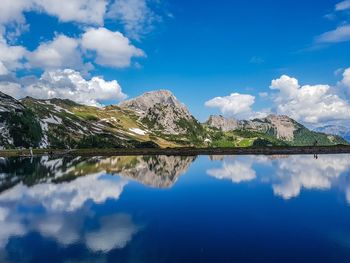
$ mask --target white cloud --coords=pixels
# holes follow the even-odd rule
[[[41,43],[37,49],[32,52],[26,52],[25,54],[28,61],[27,67],[32,68],[39,68],[47,70],[70,68],[87,72],[93,67],[91,63],[84,64],[84,58],[90,58],[88,52],[82,53],[81,49],[87,51],[91,51],[96,54],[95,62],[101,65],[122,68],[130,66],[132,58],[145,56],[142,50],[138,49],[130,43],[129,39],[124,36],[119,32],[113,32],[105,28],[97,28],[99,29],[90,28],[83,34],[81,39],[71,38],[64,35],[58,35],[51,41]]]
[[[249,115],[251,115],[252,111],[252,110],[251,106],[253,105],[255,101],[255,97],[251,95],[236,93],[232,93],[231,95],[224,97],[216,97],[206,102],[205,101],[205,106],[214,108],[218,108],[223,114],[233,116],[239,117],[243,117]]]
[[[27,54],[27,50],[24,47],[20,46],[14,46],[8,45],[7,41],[1,36],[0,37],[0,60],[5,67],[9,70],[13,70],[22,67],[22,65],[21,61],[25,56]]]
[[[95,62],[100,65],[118,68],[124,68],[130,66],[133,57],[144,57],[145,53],[140,49],[131,44],[128,38],[121,33],[111,31],[103,27],[97,28],[88,28],[81,38],[74,38],[68,37],[62,34],[57,36],[51,41],[42,42],[34,51],[30,52],[23,46],[10,45],[9,41],[14,41],[24,30],[28,30],[29,26],[26,23],[23,13],[31,11],[42,12],[57,17],[60,21],[67,22],[76,22],[83,25],[102,26],[106,15],[106,10],[109,0],[74,0],[68,1],[46,0],[18,0],[14,1],[6,0],[1,0],[0,5],[0,60],[3,65],[10,72],[23,67],[47,70],[70,68],[82,71],[86,73],[93,67],[91,63],[85,63],[83,62],[92,58],[91,53],[95,55]],[[147,3],[142,0],[119,0],[110,5],[109,17],[123,21],[128,32],[136,37],[139,34],[146,31],[146,25],[150,24],[154,16],[153,12],[148,8]],[[82,53],[82,49],[87,52]]]
[[[9,71],[8,70],[2,62],[0,60],[0,76],[7,75],[9,74]]]
[[[90,80],[84,79],[79,72],[69,69],[64,70],[46,71],[37,82],[24,88],[24,93],[27,95],[42,99],[59,98],[70,99],[78,103],[93,106],[101,106],[101,101],[106,100],[120,101],[126,98],[126,96],[122,91],[120,86],[116,80],[111,81],[107,81],[99,77],[94,77]]]
[[[41,43],[39,47],[27,56],[29,61],[30,67],[33,67],[47,69],[59,69],[63,67],[68,68],[79,69],[83,69],[83,64],[80,51],[79,50],[79,41],[73,38],[70,38],[64,35],[57,35],[55,39],[49,42]]]
[[[17,1],[9,0],[3,0],[1,1],[0,2],[0,11],[1,9],[0,16],[0,24],[2,24],[12,22],[23,22],[24,20],[23,12],[24,10],[28,10],[31,6],[33,1],[29,0],[15,0]]]
[[[328,85],[310,85],[300,86],[298,80],[285,75],[284,75],[277,79],[272,81],[270,88],[278,91],[274,98],[274,102],[276,106],[277,113],[287,115],[296,120],[306,123],[313,124],[338,120],[348,120],[350,115],[350,107],[347,101],[344,100],[334,93],[332,88]]]
[[[5,81],[0,81],[0,91],[17,99],[23,98],[25,95],[24,90],[23,90],[21,85],[17,83],[13,82]]]
[[[130,66],[132,57],[141,57],[145,56],[144,52],[140,49],[137,48],[130,43],[129,39],[124,36],[119,32],[114,32],[109,30],[105,28],[90,28],[83,34],[81,43],[83,48],[87,50],[94,51],[96,54],[96,63],[105,66],[109,66],[118,68],[122,68]]]
[[[350,92],[350,68],[349,68],[345,70],[343,74],[342,84],[346,86],[349,90]]]
[[[337,43],[341,42],[350,41],[350,25],[343,25],[338,27],[334,30],[326,32],[316,38],[316,43]]]
[[[346,0],[341,2],[337,4],[336,5],[335,10],[338,11],[342,11],[350,9],[350,0]]]
[[[37,6],[41,10],[51,15],[56,16],[62,21],[66,22],[73,21],[84,23],[88,23],[101,25],[103,24],[104,16],[106,9],[107,4],[108,0],[71,0],[67,1],[47,0],[33,0],[33,4]]]
[[[17,80],[15,79],[6,81],[4,80],[0,81],[0,91],[18,99],[28,96],[40,99],[50,99],[54,98],[69,99],[78,103],[87,105],[101,107],[104,101],[110,101],[115,102],[123,100],[127,97],[122,91],[122,88],[116,80],[108,81],[105,80],[101,77],[94,77],[89,80],[83,78],[80,72],[70,69],[66,69],[64,70],[59,70],[45,71],[39,79],[35,78],[30,80],[28,84],[21,85],[21,80]]]
[[[112,19],[116,19],[121,21],[125,28],[127,35],[135,39],[139,39],[140,36],[150,30],[154,21],[158,19],[158,18],[154,13],[148,6],[146,0],[116,0],[110,7],[107,13],[106,17]]]
[[[66,22],[76,22],[102,25],[108,0],[71,0],[67,1],[47,0],[0,0],[0,23],[4,24],[12,22],[20,23],[24,23],[25,19],[22,12],[29,11],[34,11],[43,12],[56,17],[61,21]]]

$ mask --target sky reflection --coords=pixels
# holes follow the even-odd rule
[[[335,187],[341,187],[345,192],[347,201],[350,203],[349,195],[350,183],[343,184],[349,175],[350,169],[350,155],[323,155],[316,159],[312,156],[296,156],[276,156],[268,157],[264,156],[226,157],[221,161],[221,167],[215,168],[207,169],[207,174],[218,179],[226,179],[230,180],[234,183],[238,183],[256,180],[262,183],[266,183],[271,185],[275,195],[287,199],[298,197],[301,193],[302,189],[313,190],[326,190]]]
[[[303,201],[303,193],[307,191],[311,193],[333,191],[341,194],[343,199],[350,203],[350,155],[322,155],[317,160],[310,156],[245,156],[185,157],[162,156],[71,158],[2,159],[0,163],[0,262],[41,262],[43,255],[49,256],[53,253],[61,254],[52,262],[75,262],[73,255],[77,255],[80,260],[111,262],[118,258],[123,258],[127,262],[133,258],[144,257],[139,253],[150,253],[154,256],[164,250],[154,251],[153,241],[161,247],[171,242],[171,237],[178,230],[190,240],[196,236],[188,235],[193,231],[200,235],[204,234],[200,230],[207,220],[219,220],[221,225],[229,229],[225,217],[248,218],[237,222],[235,227],[244,226],[246,220],[251,220],[249,210],[259,212],[262,205],[278,218],[281,207],[273,212],[272,195],[288,201],[299,198]],[[44,244],[52,246],[45,253],[36,248],[34,253],[30,247]],[[244,209],[232,206],[237,197]],[[214,235],[212,226],[205,231],[209,235]],[[253,220],[262,220],[261,214],[256,214]],[[173,257],[172,252],[168,248],[166,257]],[[324,197],[317,195],[316,202],[321,202]],[[223,235],[227,238],[233,238],[229,231]],[[165,234],[170,235],[168,240],[161,240]],[[28,261],[28,252],[33,254]],[[252,189],[245,187],[255,185]],[[17,254],[20,249],[23,253]]]

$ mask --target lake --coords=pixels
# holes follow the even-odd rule
[[[190,157],[154,156],[45,158],[0,158],[0,262],[131,262],[136,263],[183,262],[294,262],[350,262],[350,155],[321,155],[317,158],[307,156],[210,156]]]

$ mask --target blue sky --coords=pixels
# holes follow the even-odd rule
[[[348,125],[350,118],[350,70],[346,71],[350,66],[350,1],[296,1],[288,0],[274,1],[270,0],[232,1],[225,0],[209,1],[190,0],[184,1],[160,0],[76,0],[72,1],[36,0],[5,0],[0,3],[0,31],[2,35],[0,45],[0,90],[19,98],[28,95],[41,98],[58,97],[68,97],[82,103],[97,105],[112,103],[139,95],[144,92],[159,89],[169,89],[190,108],[191,112],[202,121],[210,114],[221,113],[234,118],[250,118],[263,116],[270,113],[286,114],[311,127],[332,124]]]

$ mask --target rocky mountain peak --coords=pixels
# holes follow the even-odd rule
[[[278,139],[283,139],[288,141],[292,141],[294,138],[294,133],[298,128],[300,125],[297,124],[294,120],[287,116],[283,115],[270,115],[263,119],[273,127],[270,127],[274,130],[275,134]]]
[[[137,98],[126,101],[119,104],[120,107],[129,109],[135,111],[140,117],[140,121],[146,125],[149,129],[161,132],[168,135],[174,135],[187,134],[191,130],[195,130],[200,127],[200,125],[191,114],[185,105],[180,102],[169,90],[158,90],[145,93]]]
[[[158,91],[153,91],[145,93],[142,95],[133,99],[120,103],[118,106],[128,108],[134,110],[143,116],[146,115],[149,110],[158,104],[162,106],[171,106],[181,112],[188,117],[192,116],[186,106],[179,101],[170,91],[166,90],[156,90]]]

